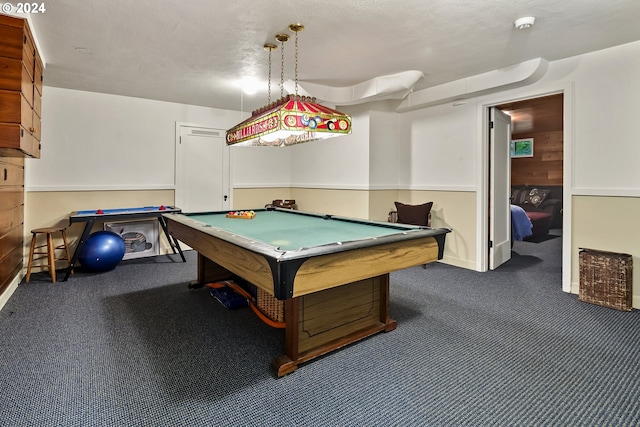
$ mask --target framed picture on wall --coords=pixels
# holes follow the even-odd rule
[[[510,146],[511,158],[533,157],[534,141],[533,137],[524,139],[512,140]]]

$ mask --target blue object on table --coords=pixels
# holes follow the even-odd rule
[[[78,256],[78,260],[82,266],[95,271],[105,271],[114,269],[120,262],[123,259],[126,249],[124,240],[116,233],[109,231],[99,231],[91,234],[85,242],[81,252]]]
[[[228,309],[233,309],[247,306],[248,304],[247,299],[237,293],[227,286],[220,288],[215,288],[210,290],[210,294],[219,302]]]

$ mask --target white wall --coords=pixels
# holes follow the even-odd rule
[[[368,110],[360,106],[345,108],[340,108],[340,111],[351,115],[353,132],[349,135],[296,145],[289,148],[292,152],[291,163],[291,187],[318,188],[358,189],[369,189],[369,117]]]
[[[472,191],[477,189],[477,166],[476,157],[478,149],[477,140],[476,105],[473,101],[464,105],[455,107],[447,104],[401,114],[400,126],[409,130],[410,150],[410,158],[403,182],[406,188],[428,190],[447,190]]]
[[[290,187],[291,179],[291,171],[292,153],[289,147],[261,147],[239,146],[230,146],[230,157],[232,176],[232,187],[237,188],[258,188],[281,187]]]
[[[477,186],[477,157],[480,153],[482,125],[478,113],[483,104],[492,102],[499,103],[544,93],[549,88],[571,86],[573,99],[568,100],[573,107],[569,121],[573,127],[567,131],[573,135],[572,145],[573,194],[617,195],[640,196],[640,176],[638,165],[640,146],[637,141],[640,130],[640,78],[640,41],[620,46],[550,63],[547,73],[540,81],[529,86],[466,100],[466,105],[455,107],[449,103],[401,114],[401,128],[410,129],[411,158],[409,171],[403,184],[413,189],[446,187],[452,189],[459,187],[470,189]]]
[[[570,111],[564,111],[565,123],[570,123],[570,128],[565,127],[565,135],[569,134],[572,138],[564,142],[571,145],[571,176],[569,180],[572,194],[615,196],[640,196],[640,173],[637,165],[640,158],[640,146],[637,142],[640,129],[640,78],[640,41],[549,63],[548,72],[536,83],[522,88],[496,93],[472,100],[475,104],[498,103],[539,95],[558,88],[570,88],[569,99],[564,102],[572,107]],[[459,126],[481,126],[477,119],[459,123]]]
[[[369,165],[370,169],[369,184],[371,189],[397,189],[402,171],[406,169],[407,162],[400,161],[408,159],[409,143],[405,133],[399,131],[399,115],[392,110],[395,103],[379,103],[370,112],[370,150]]]
[[[26,190],[107,190],[130,189],[170,189],[174,187],[175,122],[188,122],[226,130],[241,120],[239,112],[165,102],[57,88],[45,86],[43,96],[42,144],[41,159],[27,159],[25,180]]]
[[[294,146],[286,149],[232,147],[233,183],[241,187],[257,185],[344,188],[359,189],[392,185],[391,168],[384,168],[384,157],[395,155],[392,161],[403,166],[395,184],[414,189],[475,189],[477,185],[478,120],[476,104],[484,99],[469,100],[466,105],[455,107],[448,104],[400,114],[397,128],[387,114],[356,106],[342,109],[352,114],[354,132],[348,136]],[[84,189],[173,188],[175,121],[189,122],[227,130],[241,119],[239,112],[49,87],[45,87],[43,99],[43,134],[41,159],[27,159],[26,189],[45,190],[51,188],[66,190]],[[640,133],[640,78],[640,41],[551,63],[545,76],[538,84],[490,96],[496,98],[514,99],[523,93],[558,82],[570,82],[574,88],[573,194],[640,196],[640,174],[636,165],[640,155],[640,145],[634,142]],[[397,130],[398,153],[391,151]]]
[[[640,171],[638,164],[640,157],[640,144],[638,140],[640,131],[640,41],[561,61],[552,64],[553,68],[543,83],[554,78],[574,81],[574,116],[575,120],[573,154],[573,190],[574,194],[640,196]]]

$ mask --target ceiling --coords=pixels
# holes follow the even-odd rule
[[[30,16],[46,66],[44,85],[236,110],[251,111],[267,103],[268,52],[263,49],[264,43],[274,43],[276,33],[289,33],[292,38],[285,45],[284,80],[294,80],[294,34],[287,29],[290,23],[302,23],[306,29],[299,33],[298,81],[324,86],[347,87],[378,77],[414,70],[425,74],[412,89],[418,90],[538,58],[552,61],[633,41],[640,40],[640,1],[634,0],[428,0],[188,0],[43,0],[46,11]],[[281,48],[273,52],[271,101],[280,97]],[[252,77],[258,80],[258,92],[254,95],[242,94],[241,77]],[[535,26],[525,30],[516,30],[512,22],[522,16],[536,16]]]

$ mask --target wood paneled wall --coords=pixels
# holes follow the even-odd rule
[[[0,157],[0,294],[7,288],[23,267],[23,235],[24,201],[24,158],[16,158]]]
[[[558,94],[534,99],[504,104],[497,107],[511,115],[512,119],[512,139],[534,138],[534,156],[529,158],[517,158],[511,160],[511,185],[532,185],[561,186],[563,182],[563,94]]]

